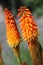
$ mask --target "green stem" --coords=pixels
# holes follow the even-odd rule
[[[22,62],[20,56],[18,56],[20,55],[16,56],[18,61],[20,64],[21,65],[22,65]]]
[[[20,56],[20,50],[18,49],[20,49],[18,45],[16,48],[13,48],[14,54],[15,54],[17,59],[20,64],[21,65],[22,65],[22,62]]]

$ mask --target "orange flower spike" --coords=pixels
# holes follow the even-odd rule
[[[18,16],[23,15],[22,16],[19,20],[20,21],[20,25],[22,32],[23,38],[28,42],[29,42],[33,39],[39,35],[38,29],[35,21],[30,11],[30,10],[25,7],[19,7],[21,8],[17,11],[20,11],[21,14],[19,15],[19,12],[17,16],[18,18]]]
[[[4,10],[6,21],[6,28],[7,30],[6,31],[7,35],[6,33],[7,37],[7,40],[10,46],[13,47],[14,46],[15,47],[19,44],[20,40],[20,35],[17,28],[14,18],[11,12],[6,8]]]
[[[42,53],[41,52],[42,52],[42,49],[41,46],[38,40],[39,31],[38,31],[37,25],[33,17],[32,14],[29,9],[26,8],[26,7],[22,7],[19,10],[21,14],[17,16],[19,16],[22,15],[20,19],[20,26],[22,31],[22,35],[24,39],[28,42],[28,47],[30,51],[31,57],[32,58],[32,63],[33,63],[33,65],[38,65],[38,64],[41,65],[40,62],[42,62]],[[23,9],[21,10],[21,9]],[[21,12],[22,11],[22,12]]]
[[[20,56],[19,46],[21,39],[20,35],[18,30],[13,16],[11,12],[6,8],[5,7],[4,11],[6,22],[5,21],[6,27],[6,29],[7,41],[10,47],[12,47],[13,50],[15,55],[16,55],[17,58],[20,64],[21,65],[22,64]]]

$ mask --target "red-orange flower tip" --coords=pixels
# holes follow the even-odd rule
[[[31,12],[28,8],[21,6],[20,7],[18,10],[19,12],[17,16],[17,17],[23,14],[23,13],[26,14],[31,15]]]

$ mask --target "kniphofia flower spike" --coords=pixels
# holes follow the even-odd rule
[[[7,41],[10,47],[14,49],[13,50],[18,58],[19,62],[20,60],[19,50],[20,38],[20,34],[17,28],[17,27],[14,17],[11,12],[12,11],[10,11],[6,8],[5,7],[4,11],[6,22],[5,20],[6,27],[6,31]]]
[[[6,23],[6,32],[8,44],[12,47],[14,46],[15,48],[19,43],[20,39],[20,35],[18,31],[17,26],[15,22],[14,18],[11,12],[10,12],[6,7],[4,11],[6,20],[5,25]]]
[[[41,65],[42,57],[42,53],[41,46],[38,40],[39,33],[36,22],[35,21],[33,16],[32,15],[31,11],[25,7],[20,7],[20,9],[18,9],[19,13],[18,13],[17,17],[20,16],[22,17],[19,19],[20,25],[20,27],[22,31],[22,36],[28,43],[28,48],[30,51],[30,52],[32,59],[33,65]]]
[[[22,31],[22,35],[24,39],[28,42],[29,42],[36,37],[38,37],[39,34],[36,22],[35,21],[30,10],[25,7],[20,7],[20,9],[18,9],[19,13],[18,13],[17,17],[20,16],[22,17],[19,19],[20,25],[20,27]]]

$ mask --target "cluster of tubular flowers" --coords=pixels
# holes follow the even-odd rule
[[[6,31],[7,41],[9,45],[9,46],[14,47],[18,46],[20,41],[20,36],[19,32],[17,28],[17,26],[15,22],[14,17],[10,11],[6,8],[5,7],[4,11],[6,22],[5,21],[6,27]]]
[[[25,7],[20,7],[20,9],[18,9],[19,13],[18,13],[17,17],[20,16],[22,17],[19,19],[20,25],[20,27],[22,31],[22,35],[24,39],[28,42],[29,42],[35,38],[38,37],[39,34],[37,26],[35,21],[30,11],[30,10]]]

